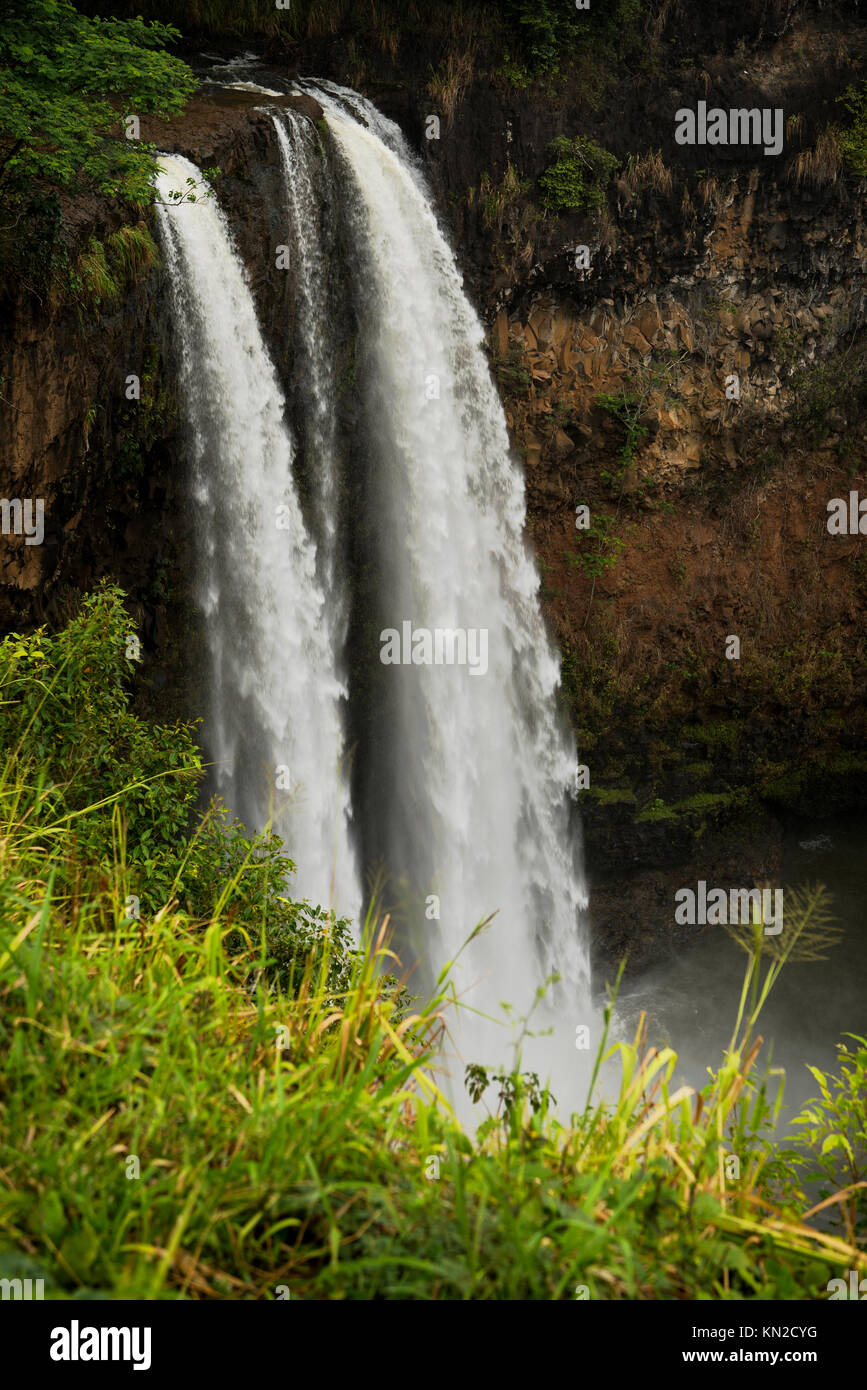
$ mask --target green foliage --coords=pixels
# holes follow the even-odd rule
[[[273,1300],[285,1289],[293,1300],[573,1300],[581,1284],[592,1299],[804,1299],[823,1297],[830,1275],[867,1265],[857,1248],[803,1224],[805,1204],[792,1172],[766,1140],[781,1099],[769,1100],[769,1078],[754,1075],[756,1008],[742,1009],[730,1048],[700,1094],[672,1084],[676,1055],[649,1047],[642,1024],[632,1040],[609,1046],[610,1004],[588,1103],[565,1125],[552,1112],[552,1099],[534,1073],[469,1065],[466,1080],[478,1105],[493,1081],[498,1103],[473,1134],[459,1125],[437,1086],[432,1064],[447,988],[417,1016],[400,1021],[400,1003],[381,984],[389,963],[369,924],[364,946],[337,988],[328,982],[327,959],[308,965],[294,993],[273,982],[264,989],[259,944],[238,946],[226,923],[232,894],[207,925],[164,907],[144,929],[114,910],[123,885],[112,878],[94,895],[59,896],[48,874],[33,875],[19,825],[0,809],[0,1169],[0,1273],[45,1278],[47,1298]],[[620,1062],[621,1079],[603,1100],[594,1095],[602,1059]],[[729,1181],[723,1160],[728,1150],[739,1155],[740,1177]],[[744,995],[752,1000],[753,957],[746,969]]]
[[[123,113],[169,116],[180,110],[198,84],[187,65],[164,50],[178,35],[176,30],[137,19],[90,19],[80,14],[67,0],[9,0],[0,31],[0,199],[13,205],[30,198],[34,185],[71,190],[89,188],[141,204],[149,202],[153,152],[144,142],[124,139]]]
[[[604,806],[621,805],[636,805],[636,793],[630,788],[612,788],[596,786],[590,786],[584,790],[583,795]]]
[[[736,793],[728,792],[711,793],[707,792],[699,792],[677,803],[676,810],[681,813],[695,811],[702,812],[707,811],[728,810],[740,800]]]
[[[553,211],[572,209],[596,210],[603,204],[607,185],[619,161],[611,152],[605,150],[589,137],[579,136],[572,138],[562,135],[552,142],[549,151],[550,163],[539,179],[543,207]]]
[[[595,398],[596,404],[618,421],[625,431],[625,437],[617,453],[617,467],[613,470],[603,469],[599,475],[612,488],[619,484],[621,492],[623,481],[627,471],[633,464],[641,444],[648,434],[648,428],[641,422],[651,398],[655,393],[668,400],[680,364],[687,354],[672,348],[662,356],[655,355],[648,368],[642,367],[631,382],[628,390],[618,393],[598,393]],[[646,481],[630,495],[635,498],[645,490]]]
[[[143,365],[140,376],[140,399],[130,404],[117,421],[114,439],[114,456],[112,470],[116,476],[142,477],[147,465],[148,457],[157,444],[171,436],[178,424],[178,403],[173,391],[173,383],[169,374],[160,370],[161,358],[158,346],[149,343],[145,348]],[[132,505],[136,505],[139,494],[135,493]]]
[[[116,264],[119,275],[127,282],[134,282],[149,270],[161,264],[161,257],[157,246],[145,223],[141,222],[137,226],[126,225],[109,235],[106,242],[107,252]]]
[[[203,32],[226,38],[238,38],[256,35],[269,36],[293,29],[303,20],[304,12],[313,9],[315,0],[292,0],[290,9],[277,11],[274,0],[80,0],[79,9],[90,14],[109,13],[119,15],[145,17],[181,27],[186,35]],[[337,7],[341,0],[332,0]]]
[[[713,764],[709,761],[699,761],[685,765],[684,771],[698,781],[702,781],[706,780],[712,775],[713,769]]]
[[[637,816],[636,823],[654,822],[675,819],[678,814],[674,808],[666,804],[662,798],[656,797],[649,801]]]
[[[627,468],[631,466],[642,441],[647,437],[648,430],[640,421],[640,416],[646,402],[646,393],[630,392],[621,393],[598,393],[595,397],[595,402],[600,408],[618,421],[624,428],[626,437],[617,454],[618,467],[615,471],[601,470],[601,476],[607,483],[612,484],[621,480]]]
[[[513,341],[509,345],[508,353],[504,356],[496,355],[493,360],[493,368],[497,379],[508,395],[525,399],[529,394],[532,381],[531,375],[525,364],[523,347],[519,342]]]
[[[577,51],[586,50],[601,57],[629,51],[637,41],[641,23],[646,19],[647,7],[643,0],[610,0],[605,6],[592,3],[587,11],[578,11],[573,0],[507,0],[504,8],[514,33],[519,63],[516,71],[534,75],[552,74]],[[515,61],[507,55],[507,64]]]
[[[739,306],[724,296],[716,295],[709,295],[701,312],[701,316],[706,319],[713,319],[719,314],[724,314],[735,318],[739,312]]]
[[[142,15],[181,26],[186,34],[293,41],[348,36],[369,38],[381,52],[391,54],[394,32],[444,39],[493,36],[506,43],[519,70],[534,76],[556,68],[578,48],[596,56],[633,50],[638,42],[648,9],[644,0],[595,0],[587,12],[577,12],[573,0],[293,0],[285,10],[276,10],[274,0],[81,0],[80,8],[86,12]],[[659,0],[651,0],[651,10],[658,7]]]
[[[857,340],[849,343],[833,355],[811,364],[806,363],[792,371],[788,383],[793,395],[792,418],[794,423],[803,427],[814,429],[825,435],[829,432],[826,416],[833,410],[847,410],[861,406],[867,397],[867,344]]]
[[[104,303],[118,298],[125,289],[161,262],[160,254],[151,234],[144,223],[140,222],[137,226],[128,225],[109,235],[104,242],[92,236],[75,263],[67,272],[65,287],[81,309],[96,310]]]
[[[795,328],[789,324],[779,328],[773,333],[770,344],[771,358],[788,374],[803,357],[805,335],[803,331]]]
[[[684,740],[703,744],[708,753],[720,751],[724,749],[732,752],[736,749],[743,731],[741,726],[736,720],[711,722],[699,725],[684,726],[681,732]]]
[[[840,151],[850,172],[859,177],[867,176],[867,82],[862,82],[860,86],[850,85],[839,99],[851,118],[851,125],[837,132]]]
[[[102,301],[117,298],[120,288],[109,267],[104,244],[96,238],[91,237],[85,250],[79,258],[78,265],[83,296],[97,307]]]
[[[214,192],[212,182],[223,173],[219,167],[214,166],[205,168],[202,172],[202,179],[197,179],[192,176],[186,178],[181,188],[168,190],[167,205],[175,205],[186,202],[194,203],[200,198],[214,198]],[[157,202],[162,201],[154,196],[153,201]]]
[[[831,1208],[850,1241],[867,1246],[867,1039],[850,1033],[856,1047],[839,1042],[837,1075],[827,1075],[812,1065],[808,1068],[819,1086],[821,1096],[809,1102],[792,1123],[801,1127],[792,1161],[803,1171],[808,1180],[820,1180],[819,1200],[824,1201],[843,1186],[850,1189],[845,1201],[832,1203]]]
[[[83,603],[80,614],[56,637],[41,629],[28,638],[13,634],[0,644],[0,742],[20,777],[39,789],[31,813],[33,831],[58,822],[67,826],[85,860],[99,865],[113,857],[115,804],[122,800],[130,859],[144,872],[149,892],[157,896],[171,887],[173,850],[185,834],[202,764],[189,729],[146,725],[132,714],[124,684],[134,665],[126,656],[127,642],[136,633],[116,587],[106,585]]]
[[[590,544],[578,554],[566,553],[567,562],[574,567],[579,568],[588,576],[595,577],[614,566],[624,548],[625,543],[614,531],[617,519],[611,514],[593,511],[589,528],[579,531],[579,535]]]
[[[586,16],[577,15],[574,6],[563,0],[507,0],[507,11],[515,24],[523,59],[534,72],[542,71],[558,65],[564,49],[582,35],[582,29],[586,31]]]
[[[0,750],[7,760],[0,782],[0,813],[26,815],[26,843],[45,853],[59,844],[96,879],[112,875],[119,868],[146,915],[171,898],[197,921],[225,908],[237,940],[265,940],[275,976],[288,991],[298,986],[310,953],[319,963],[327,936],[332,983],[346,979],[352,934],[345,920],[334,921],[320,908],[291,900],[287,888],[295,868],[275,833],[248,836],[217,800],[198,818],[193,806],[204,769],[191,725],[152,725],[133,714],[126,685],[137,664],[126,653],[137,634],[118,587],[106,584],[84,601],[79,615],[56,637],[41,629],[27,637],[13,634],[0,643]],[[73,890],[63,856],[55,871],[58,891]]]
[[[596,730],[608,727],[613,715],[620,709],[632,711],[644,698],[645,675],[630,667],[628,648],[619,629],[611,626],[609,613],[593,624],[588,613],[587,626],[577,639],[561,641],[562,699],[579,733],[581,746],[586,746]]]
[[[499,1070],[493,1073],[483,1065],[470,1063],[465,1067],[465,1087],[472,1101],[477,1104],[491,1084],[496,1084],[499,1105],[498,1114],[502,1113],[508,1123],[516,1116],[521,1116],[525,1102],[534,1116],[556,1103],[556,1099],[541,1084],[537,1073]]]

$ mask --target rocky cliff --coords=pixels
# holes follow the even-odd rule
[[[564,713],[573,723],[590,780],[582,799],[599,959],[611,962],[626,947],[635,967],[673,943],[673,890],[700,877],[737,886],[773,878],[779,867],[781,826],[788,817],[865,805],[865,538],[828,533],[827,501],[867,487],[867,349],[863,329],[867,262],[862,183],[846,173],[826,126],[865,49],[856,6],[776,7],[775,28],[751,4],[735,48],[731,20],[701,29],[696,6],[670,7],[671,34],[662,27],[641,66],[578,69],[553,92],[543,82],[523,89],[476,59],[450,88],[429,80],[436,55],[381,45],[360,64],[339,37],[270,53],[282,72],[314,72],[359,84],[418,144],[485,325],[511,431],[526,464],[530,535],[539,558],[547,616],[564,656]],[[62,620],[78,593],[108,573],[128,590],[145,635],[144,701],[158,693],[161,713],[199,715],[198,646],[177,406],[173,392],[166,278],[156,263],[132,267],[109,298],[94,295],[80,266],[128,218],[128,210],[97,204],[67,208],[58,273],[46,288],[6,283],[5,306],[12,328],[2,347],[4,495],[46,498],[46,545],[4,547],[0,615],[4,627]],[[274,357],[288,380],[293,369],[291,277],[274,272],[272,248],[279,239],[279,165],[270,119],[253,96],[207,92],[177,122],[143,129],[144,137],[222,170],[219,186],[254,287]],[[674,111],[699,102],[783,108],[787,145],[777,160],[751,150],[699,151],[674,144]],[[540,206],[538,179],[556,135],[586,133],[621,161],[600,210],[553,213]],[[428,115],[440,115],[439,140],[425,139]],[[140,377],[141,400],[126,399],[130,374]]]

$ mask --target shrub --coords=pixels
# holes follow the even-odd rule
[[[629,156],[626,169],[622,177],[629,190],[634,195],[647,190],[655,191],[663,195],[669,195],[673,188],[673,178],[671,170],[665,164],[660,151],[651,150],[644,154]]]
[[[614,515],[593,510],[590,527],[578,532],[579,536],[589,544],[579,553],[566,553],[567,562],[576,568],[580,568],[588,577],[595,577],[614,566],[624,548],[625,542],[613,531],[618,519]]]
[[[867,83],[862,83],[860,87],[849,86],[839,100],[852,118],[851,124],[838,133],[839,150],[850,172],[860,177],[867,176]]]
[[[601,206],[605,197],[605,190],[619,161],[614,155],[587,137],[579,136],[572,138],[560,136],[552,144],[549,151],[550,163],[540,178],[543,206],[552,211],[571,209],[595,210]]]
[[[441,106],[449,127],[453,124],[455,112],[460,103],[467,88],[472,84],[474,72],[474,52],[470,49],[464,52],[450,51],[436,72],[432,72],[427,90],[432,99]]]
[[[505,172],[499,184],[495,184],[488,173],[484,172],[481,177],[479,193],[482,210],[482,219],[485,226],[490,229],[496,228],[498,234],[502,233],[504,221],[507,215],[513,211],[530,187],[529,181],[521,179],[509,160]]]
[[[593,4],[588,11],[577,11],[572,0],[506,0],[505,10],[517,42],[519,56],[528,71],[534,75],[556,73],[562,61],[581,49],[600,57],[628,51],[638,42],[640,29],[647,18],[647,7],[643,0],[610,0],[604,5]]]
[[[135,664],[126,654],[136,636],[119,588],[107,583],[83,601],[79,615],[56,637],[41,629],[27,637],[13,634],[0,643],[0,751],[6,758],[0,782],[0,814],[16,819],[22,854],[28,845],[50,859],[52,845],[64,848],[54,870],[58,890],[71,889],[84,872],[93,886],[120,873],[147,918],[168,901],[176,902],[193,920],[211,920],[215,912],[226,915],[235,943],[263,940],[273,963],[272,974],[287,991],[297,988],[310,953],[319,962],[328,936],[329,979],[334,987],[346,979],[352,947],[350,925],[305,902],[293,902],[288,887],[295,867],[278,836],[269,831],[250,836],[216,798],[202,817],[193,812],[203,768],[192,725],[156,725],[135,716],[125,684]]]
[[[41,790],[31,809],[34,826],[63,823],[79,845],[82,857],[98,865],[113,858],[115,837],[114,807],[122,803],[130,862],[139,865],[156,897],[170,888],[174,872],[168,862],[186,832],[202,764],[190,727],[148,725],[132,714],[124,684],[135,664],[126,654],[136,633],[117,587],[106,584],[83,602],[79,615],[56,637],[41,629],[27,638],[13,633],[0,644],[0,746],[9,754],[5,794],[10,770]]]
[[[827,415],[836,410],[849,411],[860,406],[867,393],[867,347],[863,340],[850,338],[849,342],[834,354],[813,363],[803,363],[792,370],[789,379],[792,395],[791,415],[795,424],[828,432]]]

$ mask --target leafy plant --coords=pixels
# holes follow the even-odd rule
[[[646,18],[646,7],[641,0],[612,0],[605,6],[591,5],[587,10],[578,11],[572,0],[506,0],[504,7],[518,47],[518,69],[534,76],[556,74],[562,64],[578,50],[609,56],[615,51],[623,52],[631,49],[638,39],[640,23]]]
[[[823,1183],[818,1194],[826,1209],[836,1213],[851,1243],[867,1244],[867,1123],[865,1119],[865,1098],[867,1094],[867,1039],[855,1034],[847,1034],[857,1044],[854,1048],[845,1042],[837,1044],[838,1058],[837,1075],[830,1075],[813,1066],[807,1067],[819,1085],[820,1095],[806,1105],[792,1123],[801,1127],[792,1161],[809,1179]]]
[[[867,176],[867,83],[863,83],[859,86],[850,85],[838,100],[849,114],[851,121],[850,125],[837,133],[837,143],[841,154],[850,172],[860,177]]]
[[[465,1086],[472,1102],[477,1103],[491,1084],[496,1084],[500,1111],[507,1121],[522,1110],[525,1103],[529,1106],[531,1113],[535,1115],[545,1108],[556,1103],[556,1098],[541,1084],[537,1073],[499,1070],[493,1073],[481,1064],[471,1063],[465,1067]]]
[[[202,179],[197,179],[192,176],[187,177],[182,188],[168,190],[167,204],[174,205],[186,202],[194,203],[200,198],[214,198],[212,183],[223,172],[216,166],[205,168],[202,172]],[[155,194],[152,199],[155,203],[161,201]]]
[[[604,201],[606,188],[619,162],[616,156],[585,136],[568,137],[562,135],[553,141],[549,149],[550,163],[539,179],[543,207],[553,211],[572,209],[596,210]]]
[[[67,0],[8,0],[0,33],[0,196],[6,203],[28,198],[35,183],[63,189],[90,188],[140,204],[149,202],[153,149],[139,140],[125,138],[120,124],[124,110],[168,116],[180,110],[198,83],[188,65],[164,51],[180,34],[170,27],[137,19],[90,19],[80,14]]]
[[[123,682],[134,667],[126,652],[135,631],[116,586],[105,585],[83,603],[80,614],[56,637],[41,629],[28,638],[13,634],[0,644],[0,745],[10,751],[10,766],[41,787],[31,812],[33,835],[46,823],[67,824],[83,855],[96,864],[113,856],[115,833],[113,809],[122,800],[127,827],[128,853],[147,879],[146,895],[165,893],[174,878],[172,851],[187,827],[202,765],[190,728],[146,725],[132,714]]]
[[[567,562],[583,571],[586,575],[595,577],[615,565],[624,547],[624,541],[614,533],[613,529],[617,519],[611,514],[594,511],[591,515],[590,526],[579,533],[584,538],[591,543],[591,548],[576,554],[566,554]]]
[[[67,272],[66,287],[81,308],[98,308],[103,302],[116,299],[125,288],[161,262],[160,254],[151,234],[143,221],[134,226],[128,225],[109,235],[104,242],[92,236],[75,263]]]
[[[602,470],[600,475],[607,483],[612,484],[621,480],[627,468],[631,466],[642,440],[647,437],[648,429],[640,422],[640,416],[646,403],[648,393],[625,392],[621,393],[598,393],[595,397],[595,403],[604,411],[616,419],[625,429],[625,438],[617,453],[618,468],[614,471]]]
[[[671,349],[663,358],[654,360],[649,369],[641,369],[630,384],[630,389],[619,393],[598,393],[595,398],[596,404],[619,422],[625,431],[625,438],[617,453],[617,468],[613,470],[601,469],[601,478],[611,486],[620,483],[621,489],[627,471],[632,465],[641,443],[649,432],[642,419],[651,396],[657,392],[668,395],[680,364],[686,354]]]

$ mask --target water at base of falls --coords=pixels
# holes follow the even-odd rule
[[[286,180],[286,237],[300,285],[296,300],[305,434],[320,465],[313,480],[317,537],[306,529],[292,480],[293,450],[277,379],[260,334],[249,289],[223,217],[213,201],[159,209],[176,307],[200,536],[200,590],[208,622],[213,694],[208,730],[226,801],[251,826],[268,818],[268,776],[282,763],[299,789],[286,836],[303,892],[357,916],[361,903],[356,862],[369,874],[384,867],[383,907],[397,907],[401,955],[421,963],[410,989],[425,995],[449,963],[460,1008],[450,1014],[446,1055],[452,1099],[466,1113],[463,1066],[474,1061],[507,1069],[516,1061],[550,1083],[564,1113],[582,1106],[600,1028],[591,1000],[583,917],[587,901],[573,793],[578,756],[557,715],[559,663],[541,620],[538,573],[524,541],[525,490],[484,352],[484,337],[420,170],[397,128],[361,97],[329,83],[304,85],[326,111],[327,139],[295,113],[274,114]],[[352,375],[362,415],[350,477],[334,431],[335,375],[322,267],[333,253],[315,206],[325,178],[337,211],[356,336]],[[444,632],[453,660],[385,661],[386,634],[408,626],[422,649]],[[355,502],[353,569],[340,552],[345,540],[333,509],[347,487]],[[193,167],[176,157],[162,162],[161,189],[180,186]],[[462,634],[470,645],[484,634],[485,669],[460,660]],[[343,753],[348,740],[356,747],[352,806]]]

